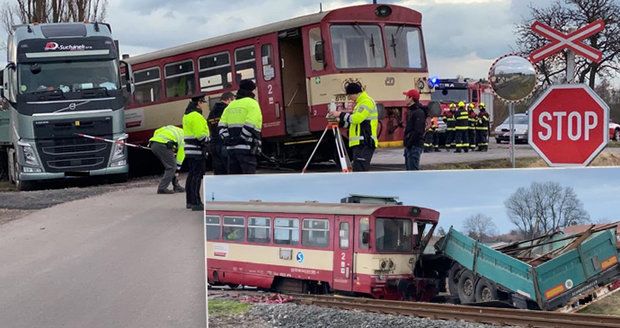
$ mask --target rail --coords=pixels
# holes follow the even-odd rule
[[[319,306],[334,307],[344,309],[352,309],[398,315],[405,315],[435,319],[450,320],[461,320],[479,323],[548,328],[549,327],[576,328],[620,328],[620,317],[603,315],[565,313],[501,308],[430,303],[399,301],[394,301],[336,296],[318,296],[294,294],[295,302],[302,304],[311,304]]]

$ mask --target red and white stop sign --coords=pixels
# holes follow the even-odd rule
[[[608,136],[609,106],[588,86],[583,84],[572,84],[568,85],[553,85],[529,108],[529,143],[550,166],[586,166],[607,146]]]

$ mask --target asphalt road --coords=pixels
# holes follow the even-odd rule
[[[25,327],[205,327],[204,243],[201,212],[192,212],[184,208],[184,194],[156,195],[153,187],[117,191],[94,197],[70,202],[35,212],[0,226],[0,328]]]

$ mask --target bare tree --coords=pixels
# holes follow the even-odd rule
[[[108,0],[16,0],[13,4],[5,2],[0,12],[0,21],[3,27],[8,34],[12,33],[12,26],[17,24],[34,23],[80,22],[89,21],[101,21],[105,19],[108,4]]]
[[[486,215],[478,213],[480,214],[473,215],[467,218],[463,224],[464,231],[472,238],[481,241],[486,242],[491,241],[492,237],[497,236],[497,231],[496,226],[492,218]]]
[[[530,5],[530,11],[531,17],[516,25],[515,31],[517,36],[517,50],[523,54],[528,54],[547,43],[547,40],[533,33],[530,28],[533,21],[537,20],[564,32],[568,32],[599,19],[603,19],[606,25],[605,30],[586,39],[586,43],[603,52],[603,60],[599,63],[591,62],[584,58],[578,57],[575,72],[577,81],[581,83],[589,83],[590,87],[594,88],[597,77],[608,77],[620,71],[620,18],[618,14],[620,7],[618,0],[556,0],[553,4],[547,7],[540,8]],[[537,65],[543,85],[547,85],[565,79],[566,61],[566,52],[561,56],[553,56],[541,61]]]
[[[562,187],[559,183],[553,182],[548,182],[542,183],[534,182],[528,188],[522,187],[518,188],[505,202],[509,219],[518,229],[523,236],[527,238],[533,238],[559,229],[567,226],[586,223],[590,221],[589,215],[586,211],[572,188],[568,187]]]

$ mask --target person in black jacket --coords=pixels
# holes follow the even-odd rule
[[[426,108],[419,103],[420,94],[418,90],[412,89],[403,93],[406,97],[406,101],[409,105],[404,138],[404,144],[405,148],[404,153],[406,169],[409,170],[420,170],[420,160],[423,149],[427,112]]]
[[[211,136],[210,151],[214,175],[223,175],[228,174],[228,159],[225,146],[224,146],[223,141],[219,135],[218,125],[223,112],[227,105],[234,100],[235,96],[232,92],[226,92],[220,97],[220,101],[216,103],[210,111],[208,116],[207,121]]]

